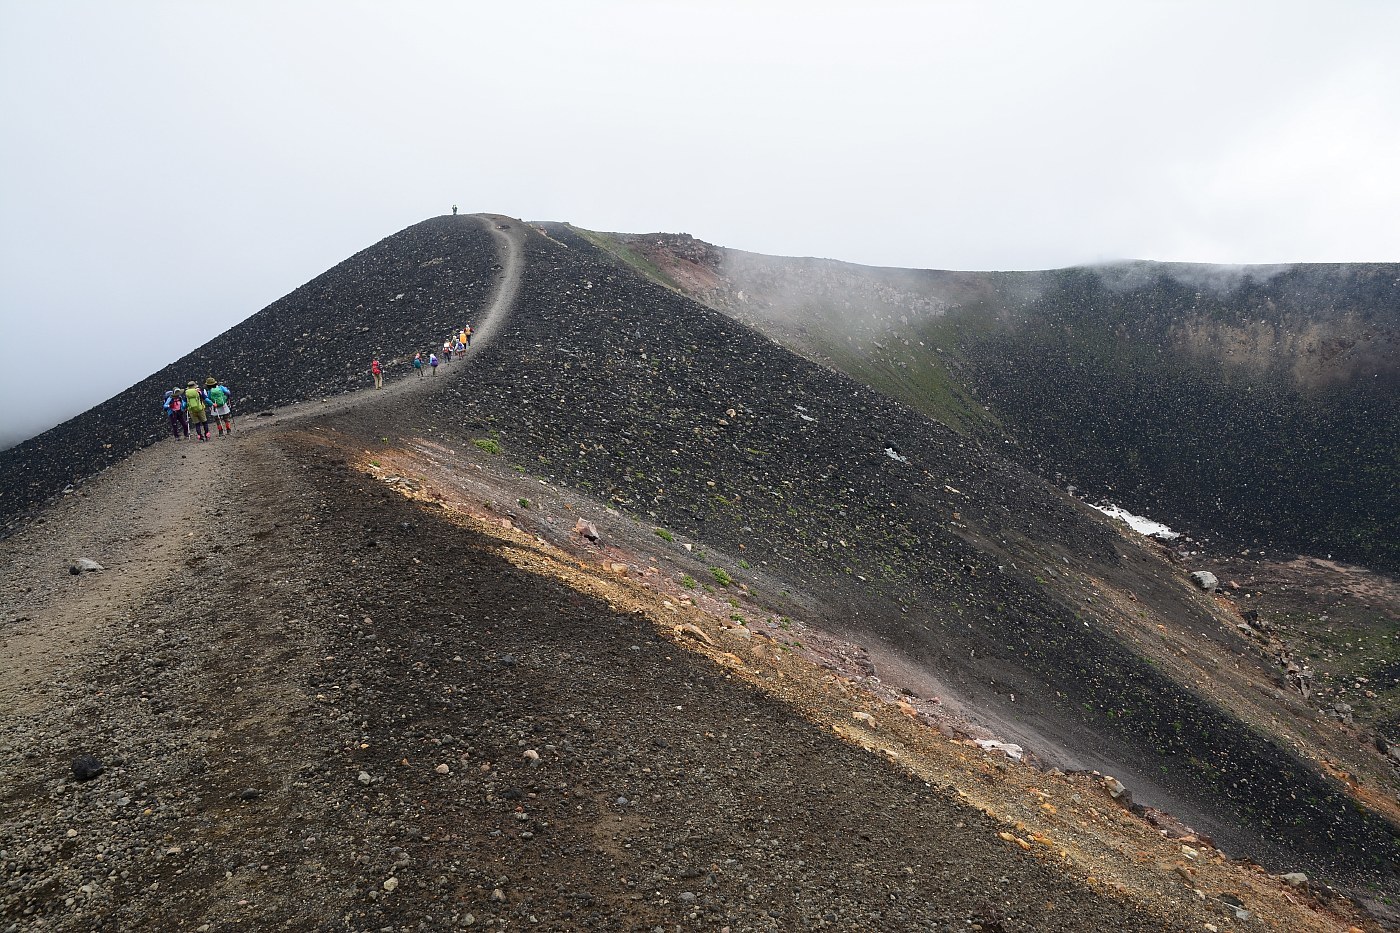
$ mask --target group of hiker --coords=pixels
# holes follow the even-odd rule
[[[470,347],[473,333],[472,327],[468,324],[463,326],[458,332],[449,336],[444,342],[441,349],[441,355],[436,351],[416,352],[411,361],[411,366],[420,378],[430,374],[435,376],[439,365],[450,363],[454,355],[461,355]],[[377,389],[383,387],[383,368],[377,356],[371,360],[370,371]]]
[[[210,440],[209,423],[214,422],[220,436],[232,433],[231,390],[210,375],[201,386],[191,379],[183,389],[178,386],[165,392],[163,406],[172,436],[189,438],[192,425],[199,441]],[[421,352],[415,353],[411,365],[421,378],[425,369],[435,375],[438,366],[465,352],[471,345],[473,329],[469,323],[443,341],[441,359],[436,351],[429,351],[426,356]],[[370,370],[376,389],[383,388],[383,366],[376,355],[371,361]]]
[[[166,392],[164,398],[163,409],[167,416],[172,437],[190,437],[190,426],[194,426],[196,437],[203,442],[209,440],[209,422],[213,420],[220,436],[232,433],[231,390],[210,375],[202,387],[196,381],[190,380],[184,388],[176,387]]]

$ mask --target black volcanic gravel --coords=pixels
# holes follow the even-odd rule
[[[943,676],[974,702],[1072,747],[1088,748],[1124,774],[1147,776],[1203,817],[1229,843],[1338,874],[1388,872],[1395,865],[1396,827],[1356,808],[1302,762],[1202,695],[1179,686],[1043,583],[1065,561],[1148,588],[1158,585],[1119,555],[1118,539],[1042,481],[990,451],[839,375],[803,360],[724,316],[642,279],[564,227],[549,227],[550,237],[529,236],[518,310],[462,379],[425,406],[422,423],[471,437],[492,429],[507,452],[538,474],[612,501],[619,507],[747,556],[747,562],[828,600],[826,625],[894,645]],[[752,578],[741,566],[721,568],[741,582]]]
[[[1125,555],[1121,539],[1071,501],[1010,461],[833,372],[811,364],[725,317],[640,278],[564,228],[550,227],[551,239],[531,233],[525,242],[525,273],[515,310],[463,375],[401,411],[401,426],[465,442],[495,431],[505,454],[538,474],[725,549],[797,591],[822,594],[826,626],[894,646],[941,676],[971,702],[1061,743],[1122,765],[1120,777],[1147,776],[1208,817],[1222,841],[1357,880],[1385,882],[1397,863],[1394,827],[1343,797],[1305,765],[1205,697],[1173,682],[1064,596],[1066,586],[1045,585],[1068,567],[1087,568],[1136,592],[1163,588],[1159,580]],[[246,322],[242,334],[199,351],[83,416],[0,456],[7,518],[160,434],[160,390],[210,368],[252,409],[356,385],[369,353],[433,342],[475,313],[498,264],[493,242],[476,218],[439,218],[410,228],[349,260]],[[760,585],[748,566],[720,567],[739,584]]]

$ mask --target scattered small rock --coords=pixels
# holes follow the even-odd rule
[[[1206,592],[1215,592],[1219,586],[1218,578],[1212,573],[1208,571],[1196,571],[1191,574],[1191,578],[1199,588]]]
[[[92,755],[81,755],[74,758],[71,763],[73,773],[77,780],[82,781],[91,780],[101,775],[106,768],[99,759]]]
[[[1018,762],[1023,760],[1024,754],[1023,748],[1017,744],[1004,742],[997,740],[976,740],[976,744],[985,751],[999,751],[1011,759]]]
[[[87,558],[77,558],[71,564],[69,570],[70,574],[77,575],[87,572],[100,572],[105,571],[105,568],[97,562]]]
[[[1105,776],[1103,780],[1104,785],[1111,798],[1125,807],[1131,808],[1133,801],[1132,793],[1120,780],[1110,776]]]
[[[713,644],[712,639],[701,629],[693,623],[685,623],[677,627],[675,631],[679,634],[684,634],[701,641],[706,644]]]
[[[574,529],[575,533],[579,534],[591,542],[596,543],[600,540],[600,536],[596,527],[594,524],[579,517],[576,522]]]

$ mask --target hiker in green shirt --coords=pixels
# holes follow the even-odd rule
[[[205,389],[209,400],[211,413],[214,419],[220,435],[231,434],[232,428],[230,405],[231,393],[228,388],[210,376],[205,380]]]

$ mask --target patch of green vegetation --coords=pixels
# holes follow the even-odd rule
[[[739,559],[738,566],[742,569],[747,570],[751,569],[751,565],[745,559]]]
[[[369,465],[375,468],[380,468],[381,465],[379,461],[375,460],[370,460]]]
[[[654,533],[659,537],[668,542],[674,542],[674,535],[669,531],[663,528],[654,528]]]
[[[715,567],[710,567],[710,573],[718,584],[722,586],[727,587],[731,585],[733,581],[729,574],[721,568]]]
[[[482,439],[475,439],[472,443],[481,450],[492,454],[499,455],[503,452],[501,447],[497,441],[493,439],[486,438]]]
[[[684,574],[680,580],[680,585],[685,588],[690,589],[696,588],[697,582],[693,577],[688,574]]]
[[[612,255],[647,278],[673,291],[680,291],[679,285],[642,254],[628,246],[609,234],[587,230],[569,225],[570,229],[596,247]]]
[[[530,509],[530,501],[526,498],[522,498],[517,499],[519,506],[523,509]]]

